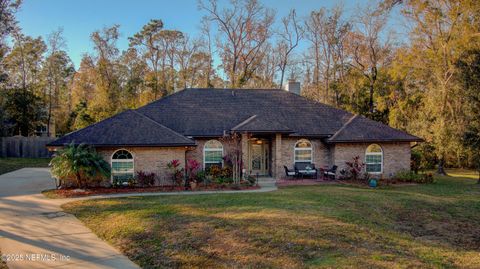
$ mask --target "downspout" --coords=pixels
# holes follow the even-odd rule
[[[184,165],[185,163],[184,168],[185,168],[184,171],[185,171],[184,174],[184,182],[185,182],[184,186],[185,190],[187,189],[189,184],[188,183],[188,179],[187,181],[188,177],[187,172],[188,171],[187,166],[187,155],[188,147],[185,147],[184,158]]]

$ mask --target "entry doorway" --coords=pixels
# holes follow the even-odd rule
[[[269,171],[270,145],[269,140],[265,139],[257,139],[255,138],[250,140],[249,147],[249,169],[250,174],[254,175],[265,176],[269,175]]]

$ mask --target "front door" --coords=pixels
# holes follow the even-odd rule
[[[268,167],[269,161],[269,145],[267,140],[252,140],[250,143],[250,173],[253,175],[268,175],[269,165]]]

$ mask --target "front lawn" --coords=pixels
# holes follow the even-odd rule
[[[254,268],[277,267],[289,268],[308,267],[360,267],[365,268],[428,267],[453,267],[480,268],[480,188],[473,177],[463,177],[457,170],[456,177],[437,177],[436,184],[393,187],[374,189],[343,185],[326,185],[287,187],[271,193],[231,194],[154,197],[137,197],[118,199],[82,201],[64,205],[65,210],[74,214],[102,238],[115,246],[142,267],[250,267]]]
[[[29,167],[48,167],[50,160],[49,158],[0,158],[0,175],[3,174],[19,169]]]

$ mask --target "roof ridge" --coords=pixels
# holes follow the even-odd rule
[[[192,142],[194,142],[194,141],[183,135],[166,126],[158,122],[143,114],[135,110],[130,110],[134,113],[145,118],[150,121],[162,128],[166,129],[176,135],[184,139],[188,140]]]
[[[231,129],[231,130],[235,130],[245,125],[257,117],[256,113],[255,115],[251,116],[245,120],[241,122],[241,123],[237,125],[232,128]]]
[[[332,140],[340,134],[351,122],[359,116],[358,114],[354,114],[340,129],[336,132],[334,132],[336,133],[327,140]]]

